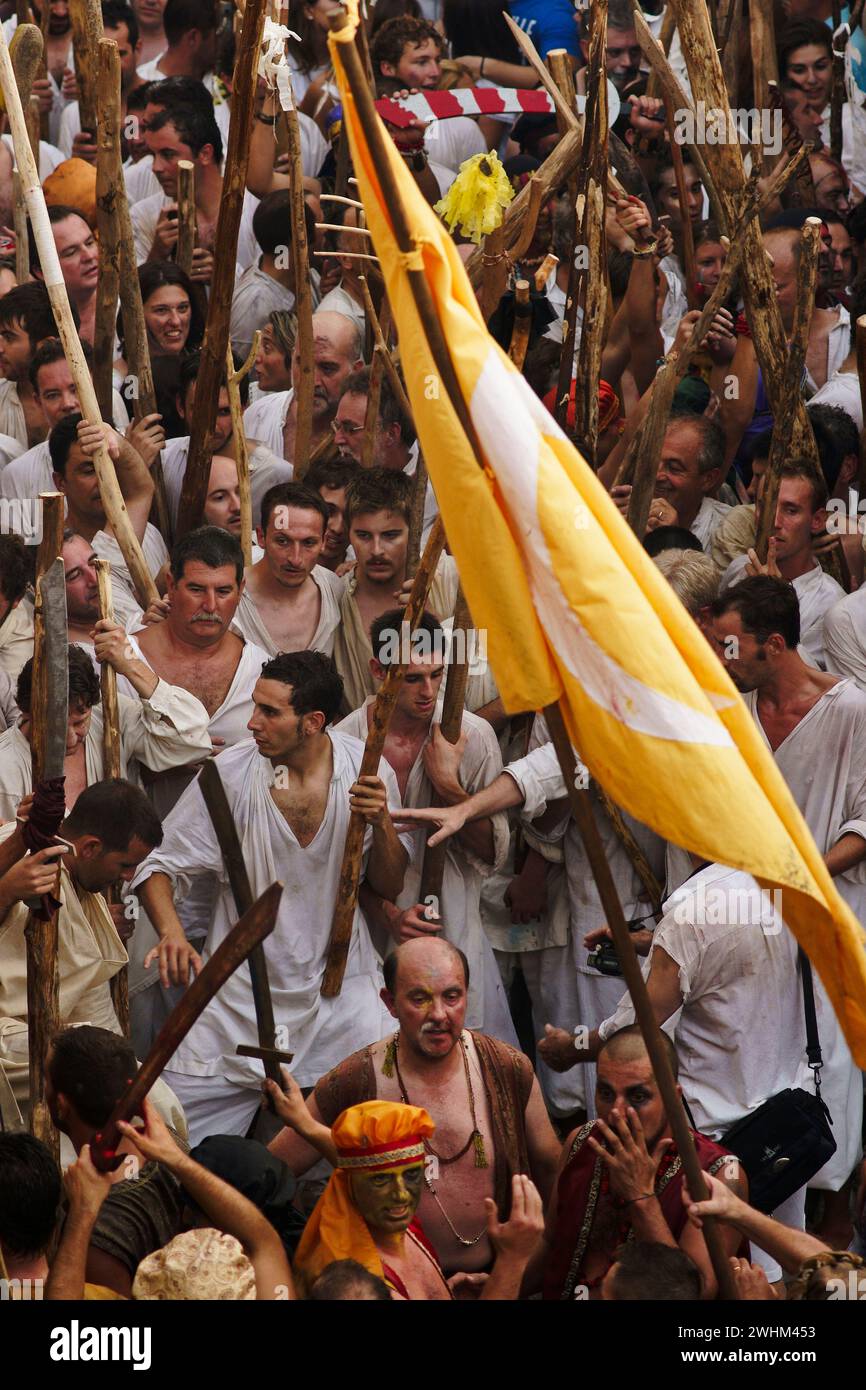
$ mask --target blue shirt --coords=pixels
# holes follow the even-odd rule
[[[543,59],[551,49],[564,49],[574,56],[580,56],[578,30],[572,0],[511,0],[510,12],[515,22],[530,38]]]

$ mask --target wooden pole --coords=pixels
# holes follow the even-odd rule
[[[100,39],[97,52],[100,99],[97,114],[96,204],[99,247],[99,270],[94,337],[94,385],[102,418],[111,422],[113,414],[113,372],[118,300],[120,285],[120,224],[116,215],[117,189],[115,181],[119,165],[121,113],[120,100],[120,63],[116,43]]]
[[[623,975],[665,1108],[666,1115],[684,1170],[690,1193],[695,1201],[710,1195],[700,1163],[658,1023],[655,1018],[644,978],[638,961],[588,798],[578,789],[575,758],[560,704],[547,706],[544,712],[566,787],[572,814],[582,839],[607,922],[610,927]],[[722,1298],[734,1300],[738,1297],[730,1268],[715,1221],[702,1223],[702,1230]]]
[[[757,522],[755,549],[761,563],[766,563],[769,541],[774,529],[782,467],[791,456],[791,443],[797,403],[802,393],[802,381],[817,283],[818,262],[822,247],[821,235],[822,223],[818,216],[806,219],[802,232],[794,318],[783,382],[779,414],[775,412],[768,465],[764,480]]]
[[[501,224],[484,237],[482,256],[483,276],[476,296],[484,321],[488,322],[506,291],[511,271],[511,261],[504,249],[504,238]]]
[[[675,22],[670,9],[666,6],[664,10],[662,23],[658,41],[666,59],[669,53],[675,29]],[[655,70],[651,69],[647,82],[646,93],[648,97],[658,99],[662,94],[660,89],[659,76]]]
[[[581,190],[578,177],[572,174],[567,186],[567,196],[571,211],[566,263],[568,272],[562,332],[562,348],[558,378],[554,416],[561,428],[565,428],[571,391],[571,382],[574,375],[574,357],[579,289],[576,250],[578,231],[578,201]],[[547,55],[552,76],[568,107],[575,109],[575,88],[572,65],[566,50],[556,48]],[[589,59],[589,67],[591,91],[597,80],[597,70],[591,65],[599,58],[597,44],[592,44]],[[568,129],[568,122],[562,113],[557,112],[557,121],[560,137],[564,137]],[[581,171],[586,162],[581,158]]]
[[[178,237],[175,260],[178,266],[187,276],[191,275],[196,235],[195,176],[195,165],[187,160],[178,160]]]
[[[742,262],[742,285],[748,320],[771,409],[775,416],[781,404],[780,382],[787,353],[785,337],[768,260],[765,255],[759,226],[753,218],[745,229],[746,244]],[[670,0],[677,23],[695,102],[703,100],[706,110],[728,110],[727,94],[704,0]],[[735,218],[737,205],[746,182],[741,149],[736,142],[705,146],[706,160],[713,173],[717,192],[729,226]],[[798,403],[793,444],[796,450],[817,462],[817,449],[803,401]]]
[[[226,361],[226,379],[232,422],[232,432],[235,445],[235,458],[237,471],[241,517],[241,542],[245,567],[252,565],[252,503],[249,458],[249,453],[243,421],[243,412],[240,395],[240,383],[251,369],[258,352],[262,330],[256,330],[249,354],[239,370],[235,371],[231,344],[227,344]]]
[[[31,98],[32,83],[39,71],[43,50],[42,31],[31,22],[19,23],[13,36],[15,41],[12,63],[34,159],[38,169],[41,118],[38,98]],[[13,222],[15,234],[16,278],[18,284],[25,284],[30,278],[30,261],[27,228],[27,210],[20,177],[17,170],[13,174]]]
[[[307,471],[312,440],[315,370],[312,299],[310,277],[310,260],[307,236],[299,124],[296,109],[285,112],[289,151],[292,266],[298,328],[296,346],[298,369],[296,429],[293,457],[294,477],[301,482]]]
[[[605,231],[605,206],[608,181],[607,145],[608,141],[607,90],[605,55],[607,35],[607,0],[602,0],[592,8],[592,26],[587,78],[589,94],[584,119],[584,156],[581,162],[577,200],[580,227],[579,244],[587,251],[587,266],[580,274],[584,312],[576,372],[574,433],[591,464],[595,462],[598,428],[598,393],[607,304],[607,257]],[[566,419],[573,361],[564,355],[560,368],[558,403],[562,425]]]
[[[50,78],[47,64],[48,38],[50,18],[50,5],[47,1],[40,6],[39,24],[42,40],[42,54],[37,73],[38,79],[45,79]],[[40,106],[40,138],[48,142],[50,136],[50,111],[42,112]]]
[[[846,98],[845,87],[845,66],[844,47],[838,53],[835,36],[832,45],[832,72],[830,128],[830,147],[832,156],[838,161],[842,160],[843,138],[842,113]],[[832,20],[834,37],[841,25],[841,8],[839,0],[832,0]]]
[[[670,150],[680,211],[680,224],[679,235],[683,256],[683,266],[685,274],[688,310],[698,308],[697,281],[694,240],[689,210],[682,148],[675,138],[674,114],[667,108],[666,113],[666,121],[669,137]]]
[[[440,729],[444,738],[453,745],[457,743],[461,734],[469,667],[467,656],[467,634],[473,630],[471,615],[461,584],[458,588],[454,609],[451,647],[440,720]],[[443,841],[435,846],[423,845],[423,864],[418,901],[431,905],[436,916],[442,919],[441,904],[442,885],[446,856],[447,843]],[[437,796],[432,804],[440,804]]]
[[[83,417],[91,424],[101,423],[101,415],[89,371],[73,321],[44,197],[33,158],[5,38],[0,33],[0,84],[4,92],[18,167],[38,250],[41,268],[67,361],[75,383]],[[119,545],[140,602],[145,609],[158,596],[128,516],[112,462],[104,444],[93,455],[103,508]]]
[[[57,964],[59,942],[57,912],[53,911],[45,919],[30,912],[25,929],[30,1117],[30,1132],[49,1147],[55,1157],[59,1159],[59,1138],[53,1124],[45,1097],[45,1059],[49,1042],[59,1025],[59,980]],[[46,662],[43,578],[61,556],[64,521],[64,500],[61,494],[40,494],[42,509],[42,540],[37,551],[35,572],[34,649],[31,691],[30,732],[34,788],[44,775],[46,770],[46,744],[48,729],[45,717],[51,675]]]
[[[418,451],[412,496],[407,547],[407,575],[414,574],[417,569],[420,558],[428,480],[428,473],[422,451],[418,441]]]
[[[103,753],[104,779],[121,778],[120,734],[120,720],[116,671],[106,661],[100,664],[100,681],[103,724]],[[128,965],[124,965],[111,979],[110,986],[115,1011],[124,1035],[130,1037]],[[110,563],[103,559],[98,559],[93,563],[97,576],[99,617],[114,623]],[[112,885],[105,894],[109,904],[122,903],[122,895],[117,885]]]
[[[384,359],[386,355],[377,344],[374,350],[370,370],[360,465],[364,469],[370,469],[373,465],[378,424],[382,382],[385,370]]]
[[[69,12],[72,29],[72,48],[78,91],[78,100],[81,130],[90,133],[95,139],[97,130],[100,88],[98,84],[98,62],[99,44],[103,37],[103,23],[99,0],[69,0]]]
[[[358,276],[365,305],[366,318],[372,329],[374,348],[382,354],[383,365],[391,388],[401,408],[408,418],[412,419],[412,410],[402,381],[400,377],[387,344],[381,320],[377,315],[365,276]],[[383,307],[382,319],[386,319],[388,312],[387,301]]]
[[[247,0],[235,63],[232,92],[232,105],[221,202],[214,243],[214,265],[199,375],[197,381],[188,457],[178,512],[177,537],[182,537],[199,523],[206,495],[210,464],[209,439],[215,423],[219,393],[224,374],[235,273],[237,244],[246,183],[247,157],[257,78],[256,74],[267,0]]]
[[[529,344],[532,319],[530,296],[531,295],[530,282],[524,279],[519,279],[515,282],[514,293],[514,318],[508,356],[518,369],[522,371]]]
[[[13,218],[15,238],[15,268],[16,280],[20,286],[30,279],[29,246],[27,227],[27,213],[19,173],[13,172]]]
[[[326,964],[321,990],[322,997],[335,997],[340,994],[350,943],[357,901],[366,824],[362,815],[351,813],[340,870],[338,894],[333,916]],[[377,775],[389,723],[406,671],[406,665],[391,665],[372,706],[369,729],[358,777]],[[437,517],[415,577],[405,612],[405,631],[411,636],[420,615],[424,611],[429,591],[444,544],[444,532],[441,521]]]

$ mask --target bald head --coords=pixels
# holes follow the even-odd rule
[[[390,1012],[399,1022],[399,1047],[430,1063],[444,1061],[460,1041],[464,1026],[469,978],[468,964],[464,954],[440,936],[419,936],[403,943],[385,961],[383,969],[385,983],[382,998]]]
[[[598,1063],[604,1057],[609,1061],[616,1063],[628,1063],[645,1061],[651,1072],[650,1060],[642,1033],[638,1025],[634,1024],[620,1029],[614,1033],[602,1044],[598,1054]],[[673,1043],[666,1033],[662,1031],[661,1036],[675,1080],[678,1075],[678,1059]]]
[[[345,315],[332,311],[322,311],[313,315],[314,379],[313,411],[317,429],[327,428],[328,423],[334,416],[344,384],[352,372],[363,366],[361,333],[354,321]],[[299,342],[296,342],[292,360],[292,381],[295,392],[299,390],[300,376]]]

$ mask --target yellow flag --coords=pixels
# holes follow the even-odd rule
[[[357,0],[346,0],[353,23],[330,40],[358,186],[399,334],[401,358],[419,439],[476,628],[487,631],[488,656],[504,703],[509,710],[538,709],[560,699],[569,734],[592,774],[615,802],[663,837],[699,856],[750,873],[762,887],[782,889],[781,914],[821,975],[857,1064],[866,1067],[866,941],[862,928],[839,894],[789,790],[721,663],[629,528],[594,474],[487,331],[457,249],[421,194],[390,138],[384,142],[416,251],[402,255],[339,56],[357,24]],[[434,365],[409,284],[408,269],[422,268],[484,459],[480,468]]]

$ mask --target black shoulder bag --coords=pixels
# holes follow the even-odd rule
[[[815,1096],[800,1088],[789,1088],[772,1097],[750,1114],[735,1123],[718,1141],[740,1159],[749,1181],[749,1203],[764,1213],[772,1212],[816,1174],[835,1152],[837,1146],[831,1130],[832,1119],[820,1093],[820,1073],[823,1063],[817,1026],[811,965],[804,952],[799,950],[799,962],[803,991],[808,1063],[814,1074]]]

